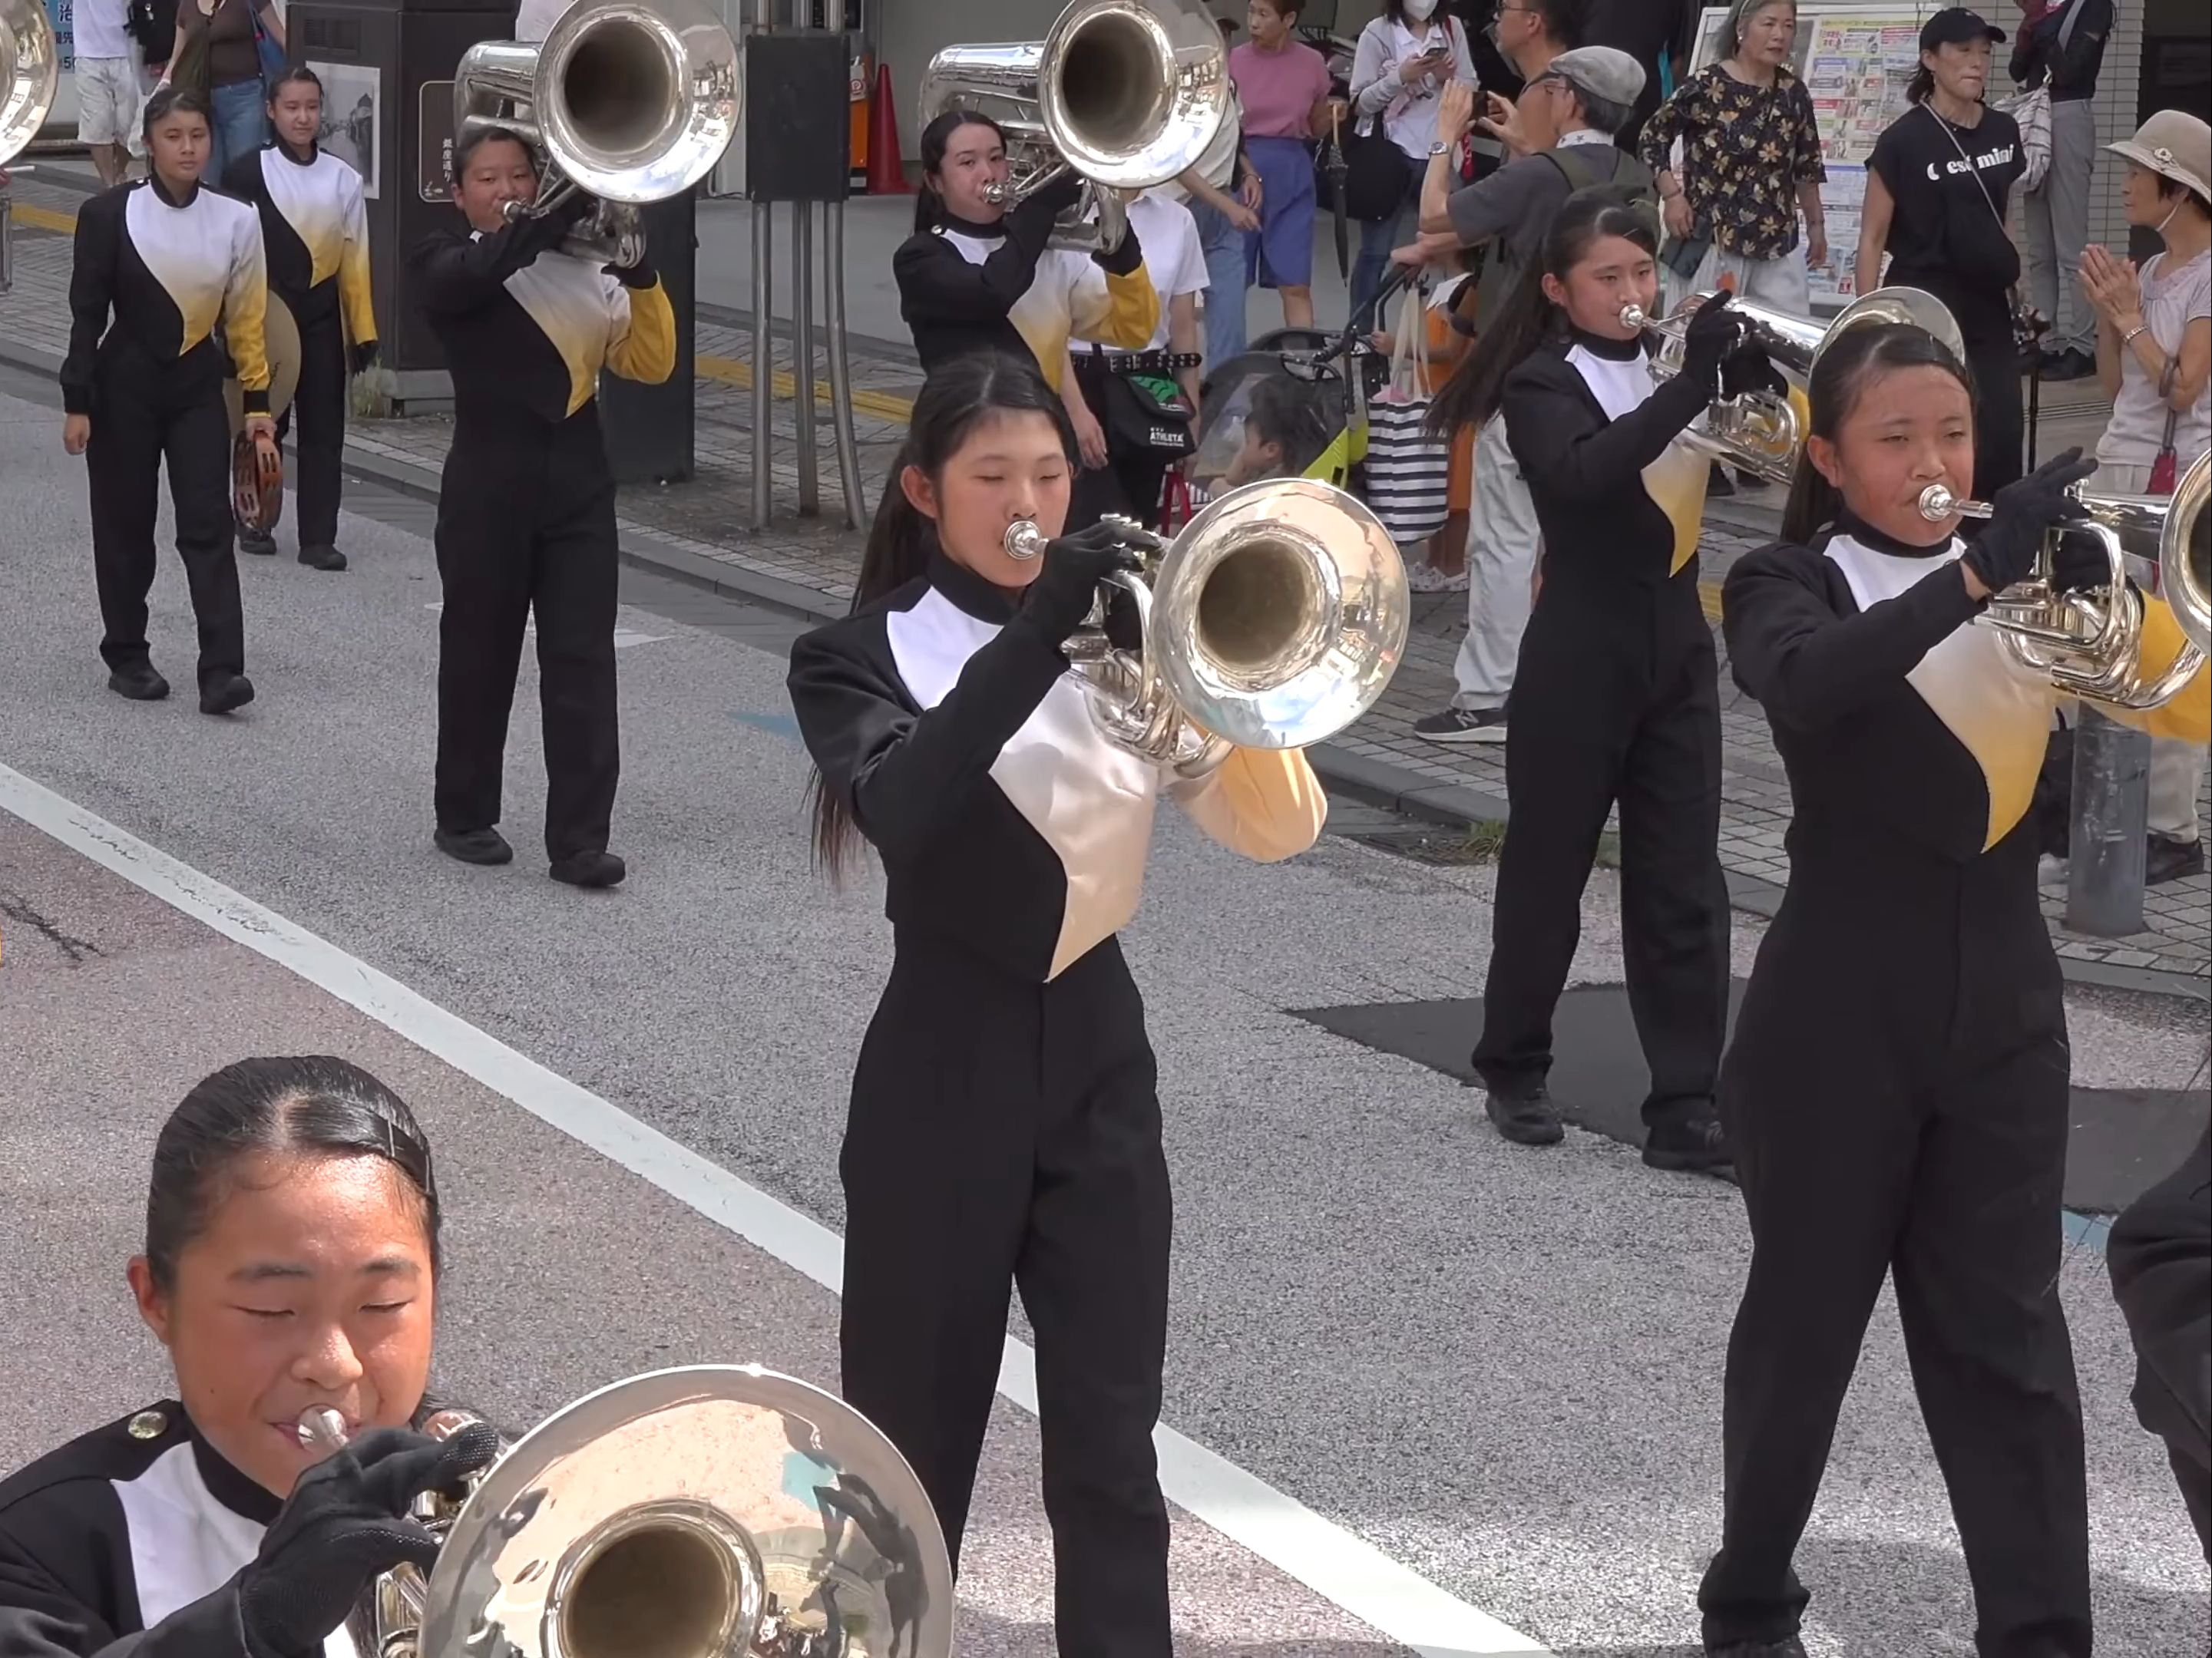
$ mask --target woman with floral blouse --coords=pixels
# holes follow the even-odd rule
[[[1797,23],[1796,0],[1735,0],[1729,21],[1730,55],[1686,79],[1644,127],[1638,147],[1641,158],[1654,173],[1670,237],[1711,241],[1711,251],[1691,284],[1693,290],[1709,290],[1729,278],[1737,295],[1802,317],[1811,313],[1808,266],[1826,264],[1828,253],[1820,187],[1826,177],[1813,104],[1803,83],[1788,68]],[[1680,175],[1671,167],[1675,139],[1684,141]],[[1803,213],[1806,240],[1800,246],[1797,220]]]

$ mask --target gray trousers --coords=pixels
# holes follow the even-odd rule
[[[2160,837],[2185,843],[2198,840],[2200,833],[2197,802],[2208,762],[2207,746],[2178,739],[2154,738],[2151,744],[2147,818],[2147,829]],[[2140,494],[2148,487],[2151,466],[2101,461],[2094,479],[2095,488],[2119,494]]]
[[[2022,197],[2026,234],[2023,276],[2028,303],[2052,325],[2044,341],[2046,351],[2077,350],[2094,358],[2096,343],[2096,315],[2080,287],[2078,276],[2081,254],[2088,239],[2089,192],[2096,149],[2094,112],[2089,100],[2054,100],[2051,110],[2052,152],[2049,169],[2039,186]]]

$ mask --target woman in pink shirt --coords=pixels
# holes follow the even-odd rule
[[[1315,49],[1292,39],[1300,0],[1249,0],[1246,21],[1250,39],[1229,52],[1228,68],[1243,104],[1245,154],[1261,180],[1261,229],[1246,234],[1248,279],[1279,290],[1286,326],[1311,327],[1314,320],[1310,286],[1316,214],[1314,164],[1310,143],[1330,130],[1333,112],[1332,87],[1326,61]]]

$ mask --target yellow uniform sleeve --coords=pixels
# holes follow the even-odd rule
[[[250,208],[239,212],[234,234],[231,267],[225,293],[223,319],[225,339],[241,390],[243,412],[249,416],[268,414],[270,372],[267,359],[264,331],[267,295],[266,258],[258,213]]]
[[[2212,665],[2203,664],[2178,695],[2159,708],[2148,710],[2130,710],[2098,702],[2099,710],[2116,720],[2145,731],[2153,737],[2203,744],[2212,741]],[[2141,649],[2145,678],[2154,677],[2172,664],[2189,643],[2166,601],[2145,596]]]
[[[621,377],[647,384],[662,384],[669,379],[675,367],[677,348],[675,319],[664,288],[657,279],[650,288],[622,289],[628,298],[627,319],[619,319],[605,357],[605,367]]]
[[[1160,322],[1160,300],[1143,264],[1127,275],[1114,275],[1086,259],[1084,277],[1074,287],[1070,301],[1074,337],[1130,351],[1141,351],[1148,346]]]
[[[1317,840],[1328,814],[1326,793],[1301,751],[1237,748],[1217,770],[1201,780],[1170,784],[1168,792],[1211,839],[1241,855],[1262,863],[1285,860],[1310,848]]]
[[[344,215],[344,230],[336,277],[347,338],[358,346],[378,339],[371,294],[368,233],[363,200],[357,181],[349,191]]]

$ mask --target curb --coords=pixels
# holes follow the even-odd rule
[[[1439,824],[1457,827],[1505,821],[1510,813],[1504,799],[1468,786],[1439,784],[1398,766],[1324,742],[1306,750],[1321,780],[1351,799]],[[816,589],[711,558],[647,529],[633,525],[623,528],[618,552],[621,563],[739,602],[752,604],[809,621],[830,621],[848,614],[848,603]],[[2066,983],[2212,1003],[2212,983],[2197,975],[2079,960],[2061,955],[2057,959]],[[367,451],[348,438],[343,465],[348,474],[417,499],[435,502],[441,481],[437,471]],[[1726,874],[1731,908],[1771,920],[1778,911],[1784,889],[1730,870]],[[60,358],[35,346],[0,339],[0,363],[50,376],[58,371]]]

